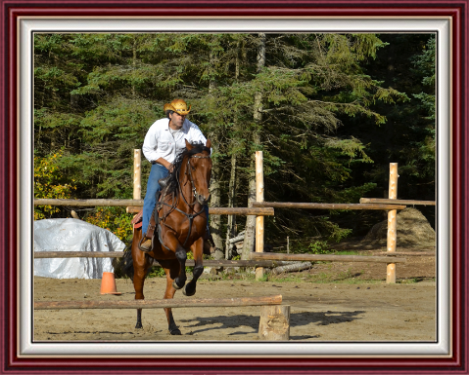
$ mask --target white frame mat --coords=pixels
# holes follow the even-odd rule
[[[419,18],[366,17],[306,18],[299,17],[283,18],[176,18],[160,17],[148,18],[84,17],[64,18],[56,17],[34,18],[21,17],[18,25],[19,65],[19,95],[18,154],[19,160],[18,193],[20,226],[22,230],[18,247],[19,302],[18,311],[19,357],[43,357],[78,356],[161,357],[228,356],[257,357],[369,357],[448,357],[451,353],[451,201],[451,134],[452,74],[451,69],[452,37],[451,19],[447,17]],[[276,32],[303,33],[329,32],[340,33],[435,33],[437,37],[437,174],[437,276],[436,342],[409,343],[403,342],[306,342],[283,342],[279,343],[241,342],[151,342],[147,343],[121,342],[86,343],[77,342],[57,343],[33,343],[32,256],[33,209],[33,91],[33,33],[126,33],[146,33],[151,32],[236,33]]]

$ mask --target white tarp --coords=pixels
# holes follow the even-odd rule
[[[47,219],[34,222],[34,240],[33,251],[81,251],[96,252],[123,251],[126,245],[115,235],[107,230],[78,219],[69,218],[65,219]],[[82,258],[46,258],[34,259],[34,276],[38,276],[61,279],[73,278],[90,279],[101,279],[103,272],[114,272],[114,268],[112,265],[112,258],[92,258],[84,257]]]

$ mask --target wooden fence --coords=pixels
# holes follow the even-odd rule
[[[397,238],[396,222],[397,210],[403,210],[407,205],[435,205],[435,201],[407,200],[397,199],[397,163],[390,163],[389,194],[389,199],[367,198],[360,198],[360,204],[344,203],[278,202],[264,202],[263,151],[257,151],[255,155],[256,159],[256,201],[252,203],[252,207],[209,207],[209,213],[213,215],[256,215],[256,231],[255,254],[262,254],[264,250],[264,216],[274,216],[274,208],[290,209],[339,210],[388,210],[387,251],[390,256],[395,255]],[[138,212],[144,204],[141,198],[141,157],[140,150],[134,150],[134,192],[132,200],[98,199],[34,199],[34,205],[58,205],[75,207],[94,206],[126,206],[128,212]],[[242,264],[225,263],[222,267],[256,266],[256,280],[263,277],[263,267],[270,267],[272,263],[249,263]],[[394,263],[388,263],[387,270],[387,283],[396,283],[395,265],[397,258],[393,257]],[[45,253],[40,254],[36,253],[34,258],[47,257]],[[337,261],[349,261],[336,255]],[[255,259],[260,262],[260,258],[251,258],[250,262]],[[265,257],[261,261],[268,261]],[[62,252],[59,257],[64,257]]]

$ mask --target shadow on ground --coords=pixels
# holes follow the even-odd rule
[[[192,329],[192,334],[214,330],[242,327],[248,327],[252,329],[252,333],[257,333],[259,326],[259,316],[241,314],[236,315],[190,319],[184,319],[180,320],[186,329]],[[292,313],[290,316],[290,328],[305,326],[312,323],[320,325],[338,324],[360,319],[359,315],[364,314],[364,311],[342,312],[337,311],[329,312],[308,312]],[[246,334],[246,331],[232,332],[230,335],[235,335]]]

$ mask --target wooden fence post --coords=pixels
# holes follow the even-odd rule
[[[263,164],[263,151],[256,151],[255,157],[256,163],[256,202],[264,202],[264,187]],[[264,216],[256,216],[256,233],[255,252],[264,252]],[[256,280],[260,280],[263,276],[264,272],[264,268],[256,268],[255,276]]]
[[[261,308],[261,311],[259,327],[259,336],[260,340],[277,341],[288,341],[290,337],[290,305],[278,305],[276,306],[266,306]]]
[[[134,149],[134,163],[133,186],[133,200],[141,200],[141,149]],[[126,213],[138,213],[141,208],[133,206],[126,206]]]
[[[139,149],[134,149],[134,170],[133,191],[133,199],[137,199],[137,200],[141,199],[141,150]]]
[[[387,252],[392,253],[396,252],[397,232],[397,210],[388,210],[388,220],[387,243]],[[389,199],[397,199],[398,175],[398,163],[390,163],[389,188]],[[389,263],[387,266],[387,272],[386,283],[396,283],[396,268],[395,263]]]

